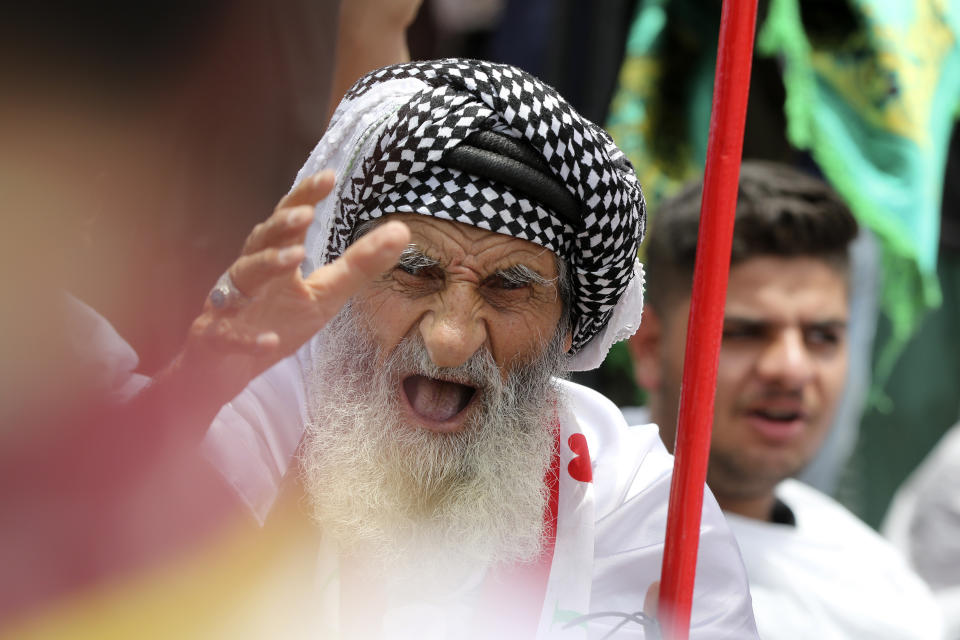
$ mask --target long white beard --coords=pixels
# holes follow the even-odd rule
[[[327,328],[313,357],[314,367],[307,384],[311,416],[301,454],[303,480],[317,523],[344,551],[371,558],[398,575],[419,577],[418,582],[436,584],[493,563],[533,560],[541,550],[547,493],[544,477],[554,449],[557,404],[560,400],[553,377],[565,371],[561,332],[543,348],[534,362],[514,365],[506,381],[488,352],[479,352],[457,369],[438,369],[431,361],[418,334],[404,340],[387,357],[384,365],[362,322],[348,306]],[[398,394],[400,376],[415,373],[432,378],[444,374],[471,381],[481,395],[465,428],[455,433],[437,433],[403,421]]]

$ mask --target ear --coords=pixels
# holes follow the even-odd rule
[[[638,386],[652,392],[659,391],[661,383],[660,344],[662,333],[662,325],[660,317],[648,303],[644,308],[641,323],[638,330],[628,341],[627,346],[633,363],[634,377]]]

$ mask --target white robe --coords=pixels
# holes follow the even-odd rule
[[[786,480],[777,487],[776,495],[794,512],[796,526],[765,522],[727,513],[727,519],[741,549],[749,577],[758,628],[762,640],[914,640],[937,640],[943,636],[939,613],[930,592],[890,544],[831,498],[796,480]]]
[[[596,619],[587,625],[564,629],[565,621],[580,614],[604,612],[627,614],[641,611],[648,586],[659,578],[673,459],[664,448],[655,425],[628,427],[615,405],[596,392],[570,382],[559,383],[567,401],[560,418],[561,430],[560,487],[557,540],[537,636],[541,638],[600,638],[624,619],[614,615]],[[287,358],[255,381],[217,416],[205,440],[204,450],[259,519],[266,518],[301,435],[306,414],[305,394],[297,358]],[[705,492],[690,638],[705,640],[756,638],[751,601],[738,548],[710,491]],[[566,469],[574,454],[566,443],[575,433],[582,433],[587,442],[593,477],[590,483],[575,481]],[[644,638],[642,627],[628,622],[612,638]],[[463,637],[453,624],[446,637]]]

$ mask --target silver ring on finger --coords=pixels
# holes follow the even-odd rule
[[[213,307],[219,310],[223,310],[240,307],[252,300],[240,291],[236,286],[232,279],[228,270],[221,275],[217,282],[211,290],[208,297]]]

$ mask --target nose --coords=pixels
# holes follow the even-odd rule
[[[801,330],[791,328],[780,331],[775,335],[764,349],[757,362],[757,369],[760,376],[772,382],[776,382],[789,387],[801,386],[812,379],[814,369],[811,355],[806,345]]]
[[[439,367],[456,367],[466,362],[488,339],[486,323],[480,313],[475,298],[476,294],[470,291],[471,287],[465,284],[449,287],[420,321],[419,329],[429,355],[433,363]]]

